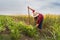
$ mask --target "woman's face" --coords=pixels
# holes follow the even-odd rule
[[[33,20],[37,21],[38,16],[33,18],[35,19]]]

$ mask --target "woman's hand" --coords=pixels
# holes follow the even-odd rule
[[[28,8],[29,10],[29,5]]]
[[[29,9],[33,11],[33,9],[28,6],[28,10]]]
[[[36,24],[36,26],[37,28],[39,24]]]

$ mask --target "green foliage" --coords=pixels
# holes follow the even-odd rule
[[[19,34],[23,33],[23,34],[28,36],[31,37],[36,37],[35,34],[36,36],[37,32],[36,28],[31,25],[27,25],[27,24],[21,21],[19,22],[14,21],[14,19],[9,16],[1,16],[0,19],[1,19],[0,22],[1,20],[0,25],[0,31],[6,31],[4,30],[9,31],[5,29],[9,29],[10,33],[9,34],[11,38],[11,40],[19,40],[21,35]]]
[[[31,25],[27,25],[23,22],[19,22],[18,25],[19,23],[20,31],[26,35],[27,35],[31,37],[36,37],[34,36],[38,33],[37,32],[36,28]]]
[[[20,27],[18,27],[16,22],[14,22],[14,19],[8,16],[1,16],[0,19],[0,31],[5,31],[3,30],[9,31],[7,30],[8,28],[10,32],[9,36],[10,35],[12,39],[15,38],[13,39],[18,40],[20,37],[20,32],[18,28]]]
[[[44,21],[43,26],[44,30],[48,32],[52,35],[51,40],[60,40],[59,37],[60,39],[60,20],[59,22],[60,18],[59,16],[54,16],[54,17],[47,15],[46,16],[46,17]]]
[[[3,36],[0,36],[0,39],[3,40],[5,39],[5,40],[20,40],[21,34],[31,37],[31,38],[34,38],[34,40],[39,40],[42,39],[42,40],[60,40],[60,16],[56,16],[56,17],[51,17],[52,16],[46,15],[46,18],[44,19],[44,22],[43,22],[43,30],[42,33],[39,35],[40,32],[39,33],[35,26],[31,26],[34,25],[34,20],[32,20],[33,18],[32,17],[30,18],[30,23],[31,25],[27,25],[28,24],[28,20],[27,21],[28,17],[25,16],[25,17],[22,17],[22,16],[21,17],[19,16],[19,17],[11,17],[11,16],[0,16],[0,33],[5,31],[8,31],[8,30],[5,29],[9,29],[9,34],[6,36],[10,38],[8,39],[5,37],[5,34]],[[41,38],[43,36],[43,38]],[[38,38],[40,38],[38,39]],[[0,34],[1,35],[1,34]],[[6,39],[5,38],[6,38]]]

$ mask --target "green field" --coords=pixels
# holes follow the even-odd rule
[[[34,17],[30,17],[30,23],[29,25],[29,20],[28,16],[8,16],[0,15],[0,40],[60,40],[60,15],[45,15],[44,18],[43,25],[42,32],[39,32],[37,28],[35,26],[35,22],[33,18]]]

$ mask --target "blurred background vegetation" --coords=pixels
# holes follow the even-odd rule
[[[30,18],[30,25],[29,22],[29,17],[27,15],[13,16],[8,16],[0,15],[0,40],[60,40],[60,15],[53,15],[47,14],[49,15],[44,15],[44,19],[43,24],[42,32],[39,32],[35,26],[35,22],[33,17],[31,15]]]

